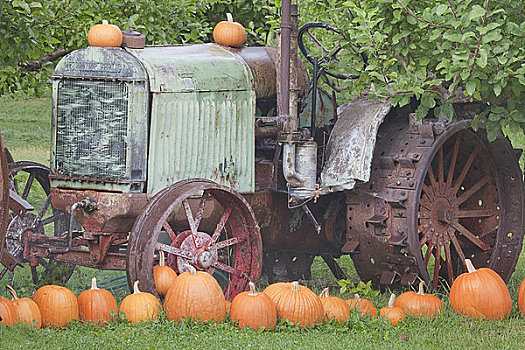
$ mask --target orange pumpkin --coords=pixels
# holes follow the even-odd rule
[[[277,295],[278,295],[280,290],[284,288],[290,288],[291,283],[287,282],[277,282],[268,286],[263,292],[264,293],[269,296],[273,301],[275,297]]]
[[[279,317],[286,319],[294,323],[299,323],[299,327],[308,327],[323,321],[324,317],[324,311],[323,306],[319,297],[307,287],[299,285],[299,282],[296,281],[291,283],[284,283],[276,288],[274,292],[267,294],[272,300],[275,303]]]
[[[523,316],[524,314],[525,316],[525,278],[522,282],[518,291],[518,305],[519,309]]]
[[[391,294],[388,304],[389,305],[380,309],[380,316],[391,322],[393,326],[396,326],[399,322],[403,320],[405,316],[404,310],[394,305],[396,297],[395,294]]]
[[[352,299],[345,300],[349,305],[350,306],[350,310],[354,310],[358,312],[360,312],[361,317],[363,317],[367,314],[369,318],[377,317],[377,311],[373,304],[369,301],[370,300],[360,298],[359,294],[354,294],[354,298]]]
[[[0,298],[0,323],[9,326],[14,326],[19,319],[18,316],[17,312],[14,305],[13,306],[13,302],[8,299],[1,297]]]
[[[165,265],[164,251],[160,250],[159,253],[159,266],[155,266],[153,269],[155,285],[158,293],[162,298],[166,296],[168,290],[171,286],[177,275],[174,270],[170,267]]]
[[[226,316],[226,309],[225,298],[222,290],[215,278],[206,272],[198,271],[191,265],[186,265],[187,272],[180,274],[175,280],[167,294],[164,306],[167,318],[174,321],[179,322],[184,318],[194,320],[198,319],[203,322],[213,321],[214,322],[222,322]]]
[[[328,321],[334,318],[340,323],[342,323],[346,321],[350,315],[350,309],[349,304],[342,299],[338,297],[332,296],[329,295],[329,288],[325,288],[320,295],[320,299],[322,303],[324,311],[324,320]]]
[[[230,314],[231,310],[231,302],[227,300],[225,302],[226,309],[226,313],[229,314]]]
[[[14,308],[17,315],[17,321],[21,322],[34,327],[41,328],[42,324],[42,319],[40,311],[37,304],[33,300],[29,298],[18,298],[18,297],[14,289],[8,284],[6,287],[11,295]]]
[[[243,328],[250,327],[258,331],[261,327],[274,329],[277,321],[277,310],[275,305],[271,299],[265,294],[256,291],[255,286],[252,282],[249,282],[249,291],[238,294],[233,300],[231,304],[231,319],[234,321],[238,321],[239,328]]]
[[[92,278],[92,284],[91,289],[83,291],[78,297],[79,313],[81,323],[82,322],[93,322],[99,325],[104,325],[111,321],[113,321],[118,312],[117,304],[113,295],[108,290],[97,288],[96,282],[96,278]]]
[[[451,287],[449,298],[451,307],[458,313],[470,317],[488,319],[503,319],[510,315],[512,304],[511,296],[505,283],[499,275],[494,271],[488,268],[481,268],[476,270],[470,260],[465,260],[468,272],[462,274],[456,278]]]
[[[65,287],[54,285],[46,285],[37,290],[33,297],[33,301],[38,305],[42,318],[42,327],[66,327],[69,322],[78,319],[79,315],[78,304],[76,296],[72,291]]]
[[[402,294],[395,300],[395,306],[403,309],[406,314],[418,317],[420,316],[437,317],[442,309],[443,305],[442,301],[435,295],[424,293],[424,288],[425,282],[421,281],[419,284],[419,288],[417,293],[413,291],[409,291]]]
[[[103,20],[101,24],[97,24],[90,28],[88,32],[88,41],[91,46],[106,47],[119,47],[122,43],[122,33],[118,26],[109,24],[107,20]]]
[[[218,23],[215,27],[213,31],[213,38],[216,43],[222,45],[239,48],[243,46],[246,41],[246,33],[244,28],[239,22],[234,22],[231,14],[227,12],[227,21],[222,21]]]
[[[139,291],[139,281],[137,280],[134,284],[134,293],[126,296],[120,305],[119,312],[123,314],[125,319],[130,321],[132,324],[140,322],[145,322],[152,321],[158,318],[162,306],[157,298],[153,294]]]

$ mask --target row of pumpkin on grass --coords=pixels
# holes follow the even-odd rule
[[[200,320],[204,322],[223,322],[229,312],[231,320],[236,321],[240,328],[274,328],[279,317],[306,327],[333,319],[343,323],[350,315],[351,309],[359,312],[361,316],[376,317],[377,311],[371,302],[356,295],[353,299],[345,300],[329,295],[327,288],[318,296],[308,288],[296,282],[287,283],[281,282],[270,285],[262,292],[257,292],[253,283],[249,282],[249,290],[236,296],[231,303],[226,301],[221,288],[210,274],[196,270],[193,266],[187,265],[187,271],[173,279],[170,288],[162,288],[162,281],[155,279],[160,296],[165,296],[164,308],[167,319],[178,322],[184,319]],[[73,320],[78,319],[82,322],[93,322],[102,326],[115,319],[117,312],[117,302],[109,291],[97,288],[94,277],[91,289],[82,292],[77,298],[72,291],[64,287],[52,285],[42,287],[34,294],[33,299],[25,298],[18,299],[14,290],[8,286],[14,301],[0,297],[0,314],[2,324],[13,325],[20,321],[38,327],[64,327]],[[468,271],[457,278],[451,287],[449,297],[451,306],[457,313],[474,318],[501,319],[510,315],[512,304],[510,294],[505,283],[497,273],[487,268],[475,269],[468,258],[466,262]],[[406,314],[418,317],[437,317],[444,305],[436,295],[424,293],[424,282],[420,282],[418,293],[413,291],[405,292],[397,298],[392,293],[387,307],[380,308],[380,315],[395,325],[404,318]],[[134,285],[134,293],[125,297],[118,310],[125,318],[133,323],[157,319],[162,306],[160,302],[153,294],[140,291],[137,280]],[[521,312],[525,314],[525,280],[518,291],[518,304]]]

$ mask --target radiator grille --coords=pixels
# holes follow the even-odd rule
[[[126,144],[128,116],[128,88],[126,83],[115,81],[110,82],[105,81],[64,79],[59,82],[58,89],[56,120],[57,124],[56,145],[56,166],[58,173],[68,176],[119,179],[126,178]]]

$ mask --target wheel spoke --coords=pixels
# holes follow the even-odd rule
[[[34,180],[35,178],[35,172],[30,172],[29,175],[29,177],[25,185],[22,197],[24,200],[27,199],[28,196]]]
[[[166,232],[172,241],[175,240],[176,236],[177,236],[167,221],[165,220],[163,223],[162,227],[166,230]]]
[[[195,219],[195,225],[196,229],[198,229],[204,210],[208,195],[208,193],[209,192],[205,191],[202,196],[200,202],[199,206]]]
[[[37,215],[33,224],[34,226],[36,222],[41,221],[50,204],[51,198],[52,197],[48,196],[45,202],[42,207],[39,211]]]
[[[434,269],[433,282],[432,282],[434,289],[436,289],[438,285],[438,280],[440,267],[441,261],[441,247],[439,244],[434,251],[435,260],[434,265]]]
[[[232,211],[232,210],[231,206],[230,208],[224,212],[212,236],[210,243],[215,243],[219,239],[221,232],[223,229]]]
[[[436,181],[432,167],[432,164],[428,169],[428,176],[430,181],[430,185],[434,194],[439,193],[439,187]]]
[[[428,245],[426,253],[425,252],[424,263],[425,267],[429,266],[428,265],[429,260],[432,252],[434,248],[434,246],[432,243]]]
[[[466,228],[460,224],[453,221],[452,225],[456,230],[480,248],[485,251],[490,250],[490,247],[478,238]]]
[[[244,239],[239,239],[236,237],[235,237],[222,241],[220,241],[215,244],[215,246],[217,250],[225,248],[229,246],[235,245],[244,241]]]
[[[218,261],[217,261],[213,263],[212,266],[223,271],[230,273],[230,275],[235,275],[241,277],[244,275],[242,272],[228,265],[222,263]]]
[[[185,200],[184,198],[183,203],[188,223],[190,227],[193,241],[195,247],[197,247],[196,241],[197,233],[197,229],[195,225],[195,224],[189,203],[186,198]]]
[[[447,270],[449,286],[451,286],[454,280],[454,274],[453,270],[452,263],[450,248],[450,242],[447,244],[445,244],[445,254],[447,266]]]
[[[57,215],[53,215],[53,216],[48,217],[42,220],[41,222],[43,226],[47,225],[51,223],[55,222],[56,218],[57,220]]]
[[[432,201],[434,199],[435,195],[431,186],[427,186],[427,185],[423,183],[423,189],[424,195],[426,195],[429,200]]]
[[[438,171],[439,183],[440,189],[444,187],[444,173],[443,154],[443,147],[442,145],[439,149],[438,154]]]
[[[154,245],[156,250],[161,250],[168,253],[182,257],[189,260],[193,260],[194,254],[190,252],[168,245],[158,242]]]
[[[466,257],[455,234],[455,230],[452,228],[450,228],[448,232],[450,237],[451,242],[452,242],[457,253],[463,265],[464,267],[465,265],[465,261]]]
[[[485,230],[481,233],[479,237],[482,238],[491,233],[497,230],[499,226],[499,225],[497,222],[495,225]]]
[[[493,216],[498,214],[498,211],[490,209],[480,209],[478,210],[460,210],[455,212],[454,215],[455,218],[475,218],[488,217]]]
[[[453,177],[459,149],[460,142],[460,138],[459,133],[456,138],[456,142],[455,143],[453,152],[448,172],[447,180],[447,184],[449,188],[452,188]]]
[[[420,233],[424,234],[423,235],[422,239],[420,241],[420,248],[421,248],[428,242],[428,238],[430,237],[429,233],[431,228],[429,227]]]
[[[452,188],[452,195],[456,195],[457,192],[461,186],[479,150],[480,149],[476,147],[472,153],[469,156],[463,168],[454,185]]]
[[[461,196],[456,199],[455,204],[459,206],[461,204],[471,197],[474,194],[478,191],[486,184],[490,181],[490,177],[485,177],[480,180],[474,185],[462,194]]]

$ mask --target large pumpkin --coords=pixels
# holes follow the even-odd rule
[[[261,292],[257,292],[253,283],[249,281],[249,291],[238,294],[233,300],[231,304],[231,309],[230,316],[232,321],[238,321],[238,327],[243,328],[250,327],[256,330],[260,329],[261,327],[274,329],[275,327],[277,319],[277,310],[275,305],[271,299],[265,294]]]
[[[113,295],[108,290],[97,288],[96,282],[96,278],[92,278],[92,284],[91,289],[83,291],[78,297],[79,313],[81,323],[82,322],[93,322],[99,325],[104,325],[113,320],[117,316],[118,310],[116,301]]]
[[[119,47],[122,43],[122,33],[118,26],[109,24],[107,20],[103,20],[101,24],[97,24],[90,28],[88,32],[88,41],[91,46],[108,47]]]
[[[346,321],[350,315],[350,308],[349,304],[342,299],[338,297],[332,296],[329,295],[329,288],[325,288],[320,295],[320,299],[322,303],[324,311],[324,318],[327,322],[335,318],[340,324]]]
[[[13,302],[8,299],[1,297],[0,298],[0,323],[9,326],[14,326],[19,319],[18,318],[18,314],[13,304]]]
[[[121,303],[118,312],[123,314],[125,319],[130,321],[132,323],[152,321],[158,318],[162,306],[157,298],[153,294],[139,291],[139,281],[137,280],[134,284],[134,293],[127,296],[124,299]]]
[[[519,309],[523,316],[524,314],[525,316],[525,278],[522,282],[518,291],[518,305]]]
[[[418,317],[423,316],[434,317],[438,316],[443,307],[442,301],[436,296],[432,294],[424,293],[424,288],[425,282],[421,281],[419,284],[419,288],[417,293],[413,291],[409,291],[402,294],[395,300],[395,306],[403,309],[406,314]]]
[[[300,327],[308,327],[323,321],[324,317],[324,311],[322,303],[319,297],[306,286],[301,286],[297,281],[290,283],[285,283],[277,287],[268,295],[276,305],[279,317],[286,319],[294,323],[298,323]]]
[[[33,297],[34,302],[38,305],[42,318],[42,327],[65,327],[70,322],[79,318],[79,314],[77,298],[72,291],[65,287],[54,285],[46,285],[37,290]]]
[[[246,33],[244,28],[239,22],[234,22],[231,14],[227,12],[227,21],[222,21],[218,23],[215,27],[213,31],[213,38],[216,43],[227,46],[239,48],[243,46],[246,41]]]
[[[394,306],[396,297],[395,294],[391,294],[388,304],[386,307],[381,308],[379,313],[381,317],[385,318],[387,320],[392,323],[393,326],[397,326],[398,322],[403,320],[405,316],[403,309],[402,308]]]
[[[161,249],[159,252],[159,265],[154,267],[153,269],[155,285],[158,293],[162,298],[165,297],[169,289],[173,283],[177,275],[174,270],[170,267],[165,265],[165,260],[164,253]]]
[[[470,260],[465,260],[468,272],[462,274],[456,278],[451,287],[449,297],[451,307],[458,313],[470,317],[488,319],[503,319],[510,315],[512,304],[511,296],[505,283],[499,275],[494,271],[488,268],[481,268],[476,270]]]
[[[226,317],[226,311],[225,298],[222,290],[215,278],[206,272],[198,271],[191,265],[186,265],[187,272],[180,274],[175,280],[167,294],[164,306],[167,318],[171,320],[179,322],[184,318],[194,320],[198,319],[203,322],[213,321],[214,322],[222,322]]]
[[[41,328],[42,324],[42,319],[40,311],[37,304],[31,299],[24,297],[19,299],[14,289],[8,284],[6,287],[11,295],[14,308],[16,312],[17,316],[17,321],[39,328]]]
[[[363,317],[367,315],[370,319],[377,316],[377,311],[373,304],[368,300],[367,299],[363,299],[357,294],[355,294],[353,299],[344,300],[349,304],[351,310],[353,310],[359,312],[361,317]]]

